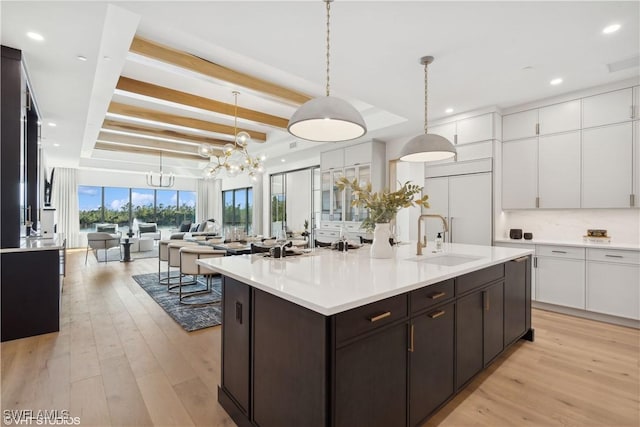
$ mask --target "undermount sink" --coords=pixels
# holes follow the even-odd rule
[[[409,261],[420,262],[437,265],[448,266],[455,266],[469,262],[481,259],[481,257],[472,256],[459,254],[442,254],[440,255],[435,255],[431,256],[429,255],[407,259]]]

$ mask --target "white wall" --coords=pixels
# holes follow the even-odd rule
[[[518,228],[526,232],[532,232],[534,239],[574,241],[582,241],[582,236],[586,234],[587,229],[607,229],[613,243],[640,244],[640,210],[636,209],[568,209],[566,210],[539,210],[511,211],[500,213],[500,223],[504,225],[500,230],[496,229],[496,238],[509,238],[509,228]]]

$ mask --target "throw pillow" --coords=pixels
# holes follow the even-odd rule
[[[197,231],[200,232],[206,231],[205,230],[205,229],[207,222],[205,221],[203,221],[199,226]]]
[[[140,234],[145,233],[155,233],[156,231],[156,225],[154,224],[150,224],[142,225],[144,224],[139,224],[138,228]]]
[[[191,227],[191,222],[189,221],[185,221],[180,225],[179,230],[181,232],[189,232],[189,231]]]
[[[214,222],[210,221],[206,221],[205,224],[206,224],[205,227],[204,232],[206,232],[211,233],[216,231],[216,226]]]
[[[116,225],[98,225],[96,231],[99,232],[106,232],[111,234],[115,234],[116,232]]]
[[[190,227],[189,233],[190,232],[197,232],[200,224],[196,223],[194,224]]]

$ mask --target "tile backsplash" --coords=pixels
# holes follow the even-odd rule
[[[612,242],[628,244],[640,244],[640,209],[572,209],[570,210],[539,210],[503,211],[495,221],[495,238],[509,238],[509,229],[514,228],[519,228],[526,232],[532,232],[536,239],[562,240],[573,241],[582,239],[588,229],[607,229]]]

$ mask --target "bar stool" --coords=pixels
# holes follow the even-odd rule
[[[161,278],[161,262],[166,262],[168,259],[168,244],[174,241],[166,239],[159,241],[158,260],[158,280],[160,284],[169,284],[171,278],[169,277],[165,278]]]
[[[166,247],[167,277],[167,291],[171,291],[179,286],[181,275],[178,271],[178,276],[171,276],[171,268],[180,268],[180,257],[179,252],[181,247],[188,246],[197,246],[199,245],[195,242],[176,240],[168,240]]]
[[[205,246],[185,246],[180,248],[179,252],[180,258],[180,269],[179,296],[179,301],[181,304],[194,305],[202,305],[220,302],[220,298],[203,301],[185,301],[190,297],[201,295],[207,293],[211,293],[211,277],[219,274],[202,267],[196,262],[201,259],[227,256],[225,250],[218,250]],[[197,276],[201,275],[206,277],[206,288],[199,288],[185,292],[182,287],[194,283],[192,282],[183,282],[182,278],[188,275],[193,276],[197,284]]]

